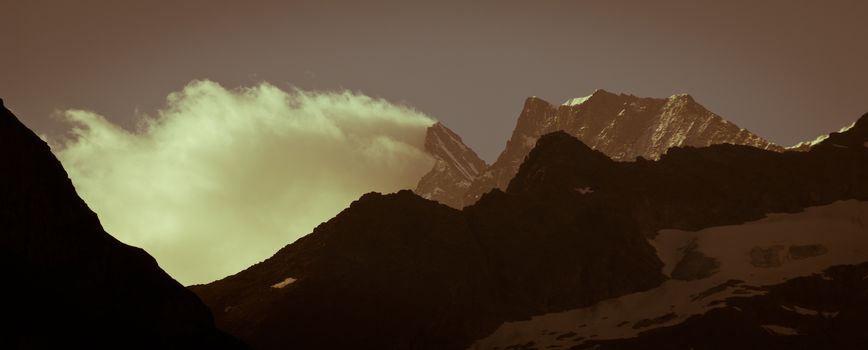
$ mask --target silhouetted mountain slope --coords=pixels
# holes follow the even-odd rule
[[[367,194],[333,219],[317,227],[313,233],[288,246],[269,259],[234,276],[203,286],[192,287],[220,316],[218,324],[259,349],[298,346],[304,348],[416,348],[447,349],[462,348],[493,329],[504,319],[525,317],[534,312],[588,304],[603,298],[654,286],[662,280],[653,251],[636,232],[588,213],[565,215],[512,200],[481,208],[469,215],[404,191],[391,195]],[[621,279],[599,279],[612,272],[621,275]],[[511,223],[500,218],[516,216]],[[292,281],[278,289],[281,281]]]
[[[106,233],[102,228],[97,217],[77,195],[61,164],[50,152],[48,145],[18,121],[16,117],[0,103],[0,155],[3,165],[0,175],[0,251],[7,274],[4,278],[4,316],[7,321],[5,343],[10,348],[183,348],[244,348],[239,342],[217,330],[206,306],[195,296],[161,270],[154,259],[141,249],[125,245]]]
[[[830,203],[839,199],[867,199],[868,190],[868,152],[858,141],[867,138],[865,131],[854,127],[851,131],[827,140],[807,152],[773,152],[746,146],[723,144],[700,148],[673,147],[658,161],[614,162],[561,131],[544,136],[522,165],[519,173],[510,183],[507,193],[546,197],[570,195],[577,200],[598,202],[629,212],[634,219],[641,224],[645,233],[651,235],[662,227],[694,230],[709,226],[739,223],[760,218],[767,213],[796,211],[808,206]],[[846,147],[833,146],[838,139],[848,139]],[[857,124],[865,124],[865,116]]]
[[[540,138],[505,192],[495,189],[461,212],[418,197],[406,190],[392,195],[367,194],[337,216],[267,260],[237,274],[211,284],[191,287],[212,309],[220,327],[260,348],[304,347],[405,348],[461,349],[493,331],[502,322],[524,319],[534,315],[593,305],[602,300],[657,287],[665,280],[662,261],[646,239],[662,228],[698,229],[755,220],[770,212],[791,212],[844,199],[868,200],[868,150],[864,147],[818,147],[810,152],[774,152],[746,146],[720,145],[703,148],[675,148],[658,161],[616,162],[561,131]],[[859,127],[843,135],[851,145],[868,138]],[[702,278],[690,266],[682,268],[681,279]]]

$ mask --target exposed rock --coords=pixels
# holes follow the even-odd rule
[[[824,246],[819,244],[814,244],[810,245],[793,245],[789,247],[788,255],[790,259],[796,260],[814,257],[822,255],[827,253],[828,249]]]
[[[696,249],[696,244],[694,243],[686,248],[686,252],[682,258],[676,265],[673,270],[670,277],[679,280],[692,280],[705,278],[714,274],[719,266],[719,262],[715,258],[708,257]]]
[[[770,150],[783,151],[782,147],[773,144],[707,110],[687,94],[674,95],[666,99],[644,98],[623,94],[619,95],[600,90],[585,98],[574,99],[563,105],[556,106],[536,97],[527,98],[512,136],[496,161],[480,176],[472,184],[464,196],[463,205],[471,205],[483,194],[495,188],[504,190],[540,136],[556,131],[563,131],[611,158],[620,161],[633,161],[638,157],[654,160],[666,153],[669,148],[690,146],[699,147],[724,143],[746,145]]]
[[[751,264],[756,267],[763,267],[767,268],[772,267],[780,267],[785,259],[786,261],[784,246],[780,245],[774,245],[776,246],[762,247],[755,247],[750,251]]]
[[[466,146],[458,135],[440,123],[436,123],[427,130],[425,142],[425,150],[435,158],[435,163],[431,171],[426,174],[419,182],[414,192],[427,199],[431,199],[458,209],[462,208],[463,195],[470,186],[471,182],[487,167],[486,163],[477,156],[473,150]]]

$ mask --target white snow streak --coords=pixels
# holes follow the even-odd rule
[[[791,328],[778,325],[762,325],[762,327],[771,333],[777,335],[787,336],[796,335],[800,334],[796,330]]]
[[[567,106],[575,106],[580,105],[588,100],[593,94],[590,95],[582,97],[578,97],[570,99],[563,103],[562,105]]]
[[[288,277],[282,281],[275,284],[271,286],[273,288],[280,289],[285,287],[290,284],[291,284],[296,281],[296,279],[291,277]]]

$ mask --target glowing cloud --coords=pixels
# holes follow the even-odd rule
[[[211,81],[193,81],[181,91],[169,95],[167,107],[153,117],[143,116],[136,131],[128,131],[89,111],[69,110],[64,113],[73,126],[70,140],[52,146],[84,200],[98,214],[105,229],[123,242],[147,249],[167,272],[184,284],[208,282],[239,271],[267,257],[339,212],[360,195],[370,191],[389,192],[412,187],[434,162],[423,150],[425,129],[435,121],[411,109],[350,92],[330,93],[298,91],[287,92],[267,83],[231,91]]]

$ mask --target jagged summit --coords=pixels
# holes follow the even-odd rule
[[[582,104],[596,96],[604,95],[608,94],[609,96],[613,94],[602,89],[597,89],[589,95],[586,96],[573,98],[569,99],[562,104],[562,106],[577,106]]]
[[[575,162],[613,162],[610,158],[601,152],[592,148],[563,130],[559,130],[541,136],[528,156],[525,160],[535,157],[531,154],[542,155],[552,155]]]
[[[689,101],[695,101],[691,94],[685,93],[678,93],[672,95],[667,98],[668,100],[672,100],[681,99]]]
[[[461,208],[462,196],[473,180],[477,177],[487,168],[487,164],[471,149],[465,145],[460,137],[441,123],[438,122],[427,129],[425,143],[425,150],[436,160],[433,168],[418,182],[415,192],[426,199],[431,199],[453,207]]]
[[[579,106],[592,99],[610,97],[620,95],[603,89],[596,89],[590,94],[586,96],[571,98],[564,102],[561,106],[572,107]],[[631,95],[624,95],[627,96],[633,96]]]
[[[560,130],[579,139],[589,146],[618,161],[631,161],[639,157],[647,159],[657,159],[671,147],[686,146],[702,147],[722,143],[741,144],[771,150],[784,150],[779,146],[773,144],[709,111],[699,104],[688,94],[676,94],[666,98],[646,98],[625,94],[617,94],[600,89],[588,96],[568,100],[566,104],[555,106],[537,97],[527,98],[513,133],[504,150],[493,164],[474,180],[463,196],[462,206],[472,204],[484,193],[494,188],[505,189],[524,159],[542,135]]]
[[[637,96],[631,94],[615,93],[602,89],[596,89],[590,94],[586,96],[570,98],[560,105],[571,107],[578,106],[586,102],[595,97],[602,96],[614,96],[631,97],[636,98]],[[666,100],[681,100],[689,102],[695,102],[693,96],[688,93],[678,93],[669,96]],[[536,96],[533,96],[528,99],[544,101],[544,100]]]

